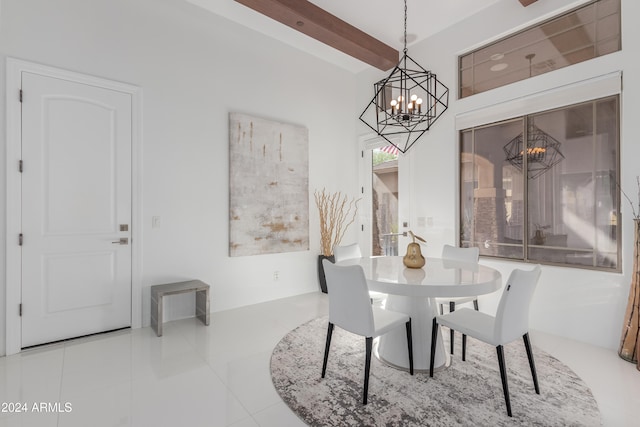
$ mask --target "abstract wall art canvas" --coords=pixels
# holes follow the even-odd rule
[[[308,130],[302,126],[287,124],[238,113],[229,113],[229,167],[230,173],[229,256],[243,256],[309,250],[308,146]]]

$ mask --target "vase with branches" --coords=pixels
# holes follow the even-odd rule
[[[638,356],[640,353],[640,251],[640,177],[636,176],[636,181],[638,192],[638,204],[637,208],[620,186],[620,191],[629,203],[631,207],[634,223],[634,231],[635,233],[632,278],[625,315],[619,351],[619,356],[625,360],[637,364],[638,371],[640,368],[640,360]]]
[[[351,198],[340,192],[329,193],[324,189],[314,193],[316,205],[319,212],[321,247],[321,254],[325,256],[329,256],[333,255],[333,247],[340,243],[347,229],[355,220],[358,209],[358,203],[361,199]]]
[[[319,214],[321,253],[318,259],[318,273],[321,290],[326,293],[326,282],[322,265],[322,260],[326,258],[333,260],[333,250],[334,246],[339,245],[348,227],[355,221],[358,210],[358,203],[361,199],[352,198],[341,192],[328,192],[324,189],[321,191],[316,190],[314,193],[315,201]]]

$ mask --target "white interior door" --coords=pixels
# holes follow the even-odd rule
[[[132,107],[131,94],[23,71],[22,76],[22,270],[22,348],[68,338],[130,326],[131,321],[131,179]]]

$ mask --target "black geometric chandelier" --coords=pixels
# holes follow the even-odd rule
[[[449,89],[437,79],[435,74],[423,68],[407,55],[407,1],[405,0],[404,17],[404,49],[402,58],[388,77],[374,84],[374,97],[360,116],[360,120],[391,144],[398,148],[400,152],[405,153],[423,135],[448,107]]]
[[[560,151],[560,143],[554,138],[540,129],[533,123],[533,119],[529,117],[527,129],[527,140],[526,149],[524,147],[524,136],[522,132],[503,147],[506,156],[506,160],[519,170],[522,171],[526,151],[526,157],[528,176],[529,179],[535,179],[550,169],[565,158]]]

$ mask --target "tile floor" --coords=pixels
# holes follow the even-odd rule
[[[186,426],[283,427],[304,425],[279,398],[270,380],[269,365],[271,350],[286,333],[303,322],[327,313],[328,301],[325,294],[313,293],[213,314],[208,328],[194,318],[166,323],[163,337],[157,338],[150,328],[122,331],[38,348],[0,359],[0,402],[5,410],[15,410],[15,403],[27,403],[27,413],[0,412],[0,426],[93,426]],[[640,426],[640,374],[633,365],[620,359],[614,351],[595,347],[532,331],[532,342],[568,365],[587,382],[599,404],[605,426]]]

